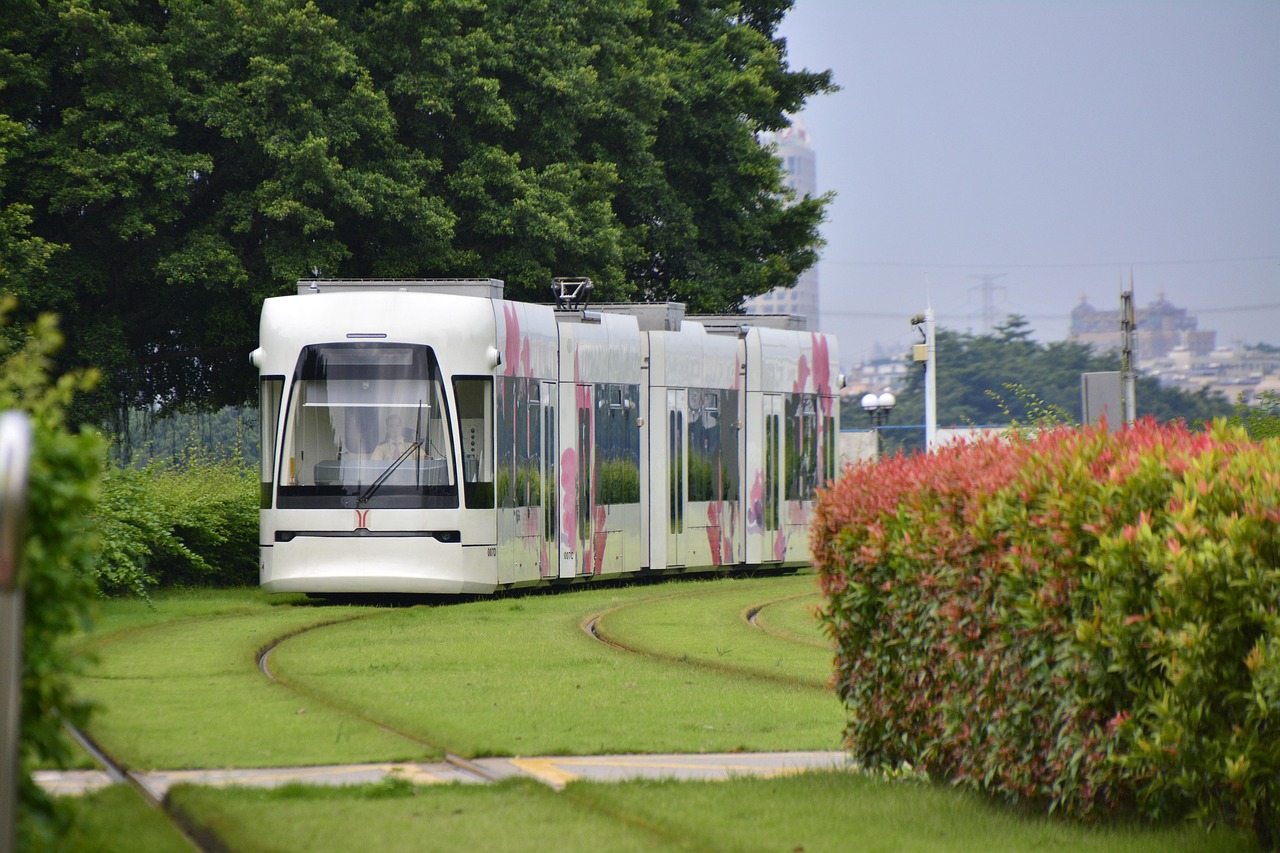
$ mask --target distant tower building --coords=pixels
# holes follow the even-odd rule
[[[816,159],[807,130],[799,117],[793,117],[791,126],[779,132],[761,135],[761,144],[776,144],[776,153],[783,163],[786,175],[785,183],[801,198],[807,195],[816,197]],[[809,330],[818,330],[819,307],[818,273],[815,265],[801,275],[793,288],[779,288],[744,302],[744,310],[750,314],[791,314],[805,316]]]
[[[1138,334],[1138,353],[1141,360],[1164,357],[1176,348],[1182,347],[1197,355],[1204,355],[1215,348],[1216,332],[1199,330],[1197,317],[1167,301],[1161,292],[1157,299],[1146,307],[1136,309],[1135,318]],[[1120,321],[1119,310],[1099,310],[1092,307],[1082,295],[1081,301],[1071,313],[1071,329],[1068,339],[1088,345],[1098,353],[1120,347]]]

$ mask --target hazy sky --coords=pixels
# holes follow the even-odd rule
[[[1161,295],[1199,315],[1201,329],[1217,330],[1219,344],[1265,341],[1280,346],[1280,3],[1275,0],[1016,2],[885,0],[799,0],[781,27],[792,68],[831,69],[842,91],[813,99],[802,115],[817,155],[818,190],[838,193],[823,230],[827,243],[819,268],[824,330],[839,333],[844,364],[863,360],[877,341],[896,347],[912,341],[908,318],[932,301],[939,326],[982,332],[984,275],[997,321],[1012,313],[1025,315],[1041,340],[1065,338],[1070,310],[1085,296],[1096,309],[1118,308],[1120,286],[1132,272],[1136,305],[1144,306]]]

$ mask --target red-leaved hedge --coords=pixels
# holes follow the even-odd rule
[[[1102,428],[1058,429],[1029,440],[985,441],[850,468],[821,498],[813,537],[826,627],[837,644],[835,687],[848,708],[847,746],[863,765],[897,767],[904,762],[939,778],[1083,818],[1134,810],[1155,818],[1194,815],[1249,824],[1268,847],[1280,836],[1280,451],[1280,442],[1256,442],[1222,422],[1204,431],[1145,422],[1114,434]]]

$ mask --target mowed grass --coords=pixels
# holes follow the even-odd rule
[[[820,648],[780,641],[745,623],[742,602],[789,596],[813,589],[811,576],[738,581],[731,579],[596,589],[392,611],[294,636],[272,653],[272,670],[298,690],[466,756],[840,749],[844,711],[824,683],[831,655]],[[601,613],[612,637],[643,653],[624,652],[590,637],[582,626]],[[778,673],[804,673],[803,679],[776,680]]]
[[[830,658],[834,659],[834,643],[823,629],[818,619],[817,610],[821,603],[821,596],[816,589],[810,593],[770,602],[757,612],[755,622],[758,627],[775,636],[795,642],[822,648]]]
[[[423,788],[391,784],[342,789],[295,786],[275,790],[178,788],[171,793],[170,804],[191,823],[217,836],[227,849],[248,853],[286,853],[346,853],[354,849],[402,851],[615,851],[689,850],[672,839],[660,839],[642,827],[587,805],[580,805],[533,780],[513,779],[491,786],[457,785]]]
[[[93,676],[81,683],[102,705],[90,733],[136,768],[403,760],[417,747],[374,726],[375,719],[472,755],[838,748],[844,714],[818,674],[832,655],[813,615],[813,577],[801,577],[685,582],[408,608],[320,607],[251,590],[158,595],[153,608],[134,602],[108,602],[96,632],[79,640],[102,658]],[[493,785],[417,787],[402,781],[347,788],[292,786],[274,790],[177,786],[169,794],[169,807],[229,851],[445,850],[974,851],[1256,851],[1251,839],[1228,829],[1135,826],[1088,827],[1022,814],[958,790],[838,771],[722,782],[639,781],[604,784],[573,782],[561,793],[524,778]],[[117,786],[75,802],[79,828],[58,850],[169,851],[181,844],[129,789]],[[259,649],[282,637],[270,663],[293,687],[269,682],[254,664]],[[582,625],[600,615],[607,633],[636,652],[614,649],[588,637]],[[746,624],[744,611],[758,608],[756,627]]]
[[[614,607],[599,618],[597,629],[600,636],[641,653],[655,656],[680,664],[698,665],[719,671],[751,674],[767,680],[777,680],[823,689],[831,675],[833,655],[823,643],[816,621],[810,618],[808,624],[797,624],[788,610],[787,632],[767,633],[759,615],[803,600],[816,601],[817,594],[812,576],[795,576],[720,580],[681,585],[685,588]],[[758,609],[757,626],[748,622],[747,612]]]
[[[78,683],[79,692],[97,705],[88,734],[119,760],[134,769],[285,766],[372,761],[434,760],[441,754],[379,729],[376,725],[318,703],[310,703],[292,691],[265,678],[256,665],[257,653],[277,638],[301,630],[379,613],[371,608],[320,608],[287,602],[277,606],[256,590],[157,595],[152,607],[137,601],[108,602],[96,631],[81,641],[98,658],[88,677]]]
[[[125,785],[114,785],[82,796],[65,798],[64,802],[72,821],[70,832],[58,839],[52,850],[59,853],[190,853],[192,847],[165,813],[149,805],[132,789]]]
[[[517,779],[490,786],[414,787],[401,783],[338,790],[298,786],[270,791],[178,787],[171,793],[171,804],[192,823],[212,833],[235,851],[345,851],[353,848],[397,850],[561,851],[565,853],[644,850],[653,851],[918,851],[994,853],[1045,850],[1109,853],[1222,853],[1257,849],[1248,839],[1232,831],[1207,832],[1191,827],[1091,827],[1017,815],[979,798],[948,788],[875,779],[848,772],[821,772],[782,778],[744,778],[721,782],[632,781],[607,784],[575,782],[560,794],[529,780]]]

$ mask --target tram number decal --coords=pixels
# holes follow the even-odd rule
[[[497,547],[488,547],[488,557],[497,557]]]

